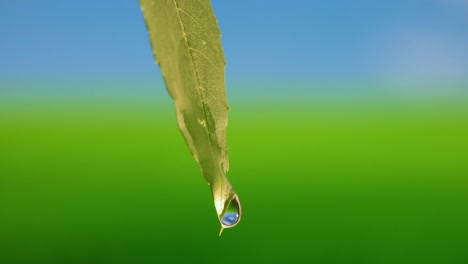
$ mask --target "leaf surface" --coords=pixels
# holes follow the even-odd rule
[[[149,34],[154,56],[163,76],[167,90],[173,99],[175,104],[179,128],[192,154],[199,165],[206,182],[210,185],[215,203],[216,210],[223,227],[231,227],[222,223],[222,218],[232,201],[238,202],[237,196],[226,176],[229,166],[226,137],[226,128],[228,120],[228,107],[225,89],[224,71],[225,63],[221,42],[221,35],[209,0],[139,0]],[[240,220],[240,203],[238,218],[233,226]]]

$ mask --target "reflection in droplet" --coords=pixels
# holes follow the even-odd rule
[[[228,202],[228,204],[223,212],[219,217],[221,224],[223,228],[229,228],[234,226],[239,222],[242,213],[240,203],[238,199],[237,194],[233,199]]]

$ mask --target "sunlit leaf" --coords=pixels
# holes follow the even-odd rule
[[[161,70],[167,89],[174,101],[176,109],[179,128],[191,152],[198,163],[205,179],[211,188],[217,213],[223,228],[235,226],[240,219],[241,210],[237,195],[226,177],[229,166],[226,138],[226,128],[228,120],[228,106],[226,97],[224,75],[225,60],[220,39],[221,35],[209,0],[139,0],[146,23],[155,59]]]

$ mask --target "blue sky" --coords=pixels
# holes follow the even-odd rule
[[[223,35],[222,40],[228,65],[226,72],[228,82],[292,80],[300,81],[417,79],[466,80],[468,75],[468,0],[400,0],[386,1],[364,0],[345,1],[329,0],[315,1],[211,0]],[[2,37],[0,44],[0,81],[96,81],[161,82],[159,71],[154,64],[146,30],[138,2],[125,0],[103,1],[88,0],[74,1],[51,0],[47,1],[25,0],[21,1],[0,1],[0,30]]]

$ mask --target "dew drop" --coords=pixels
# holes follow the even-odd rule
[[[235,226],[240,220],[242,212],[241,209],[240,203],[237,194],[233,199],[229,201],[227,206],[223,212],[219,217],[221,224],[223,228],[229,228]]]

